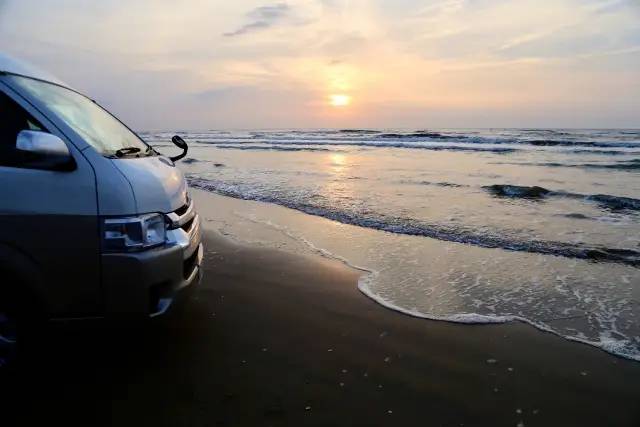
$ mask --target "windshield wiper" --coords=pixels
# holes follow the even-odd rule
[[[141,149],[137,147],[123,147],[125,148],[118,149],[114,154],[118,157],[122,157],[126,155],[131,154],[137,153],[141,151]]]

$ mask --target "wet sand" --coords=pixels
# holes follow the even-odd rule
[[[63,424],[68,425],[159,426],[428,425],[547,426],[640,425],[640,364],[614,357],[590,346],[573,343],[522,324],[468,326],[412,318],[383,308],[357,291],[358,273],[333,260],[238,245],[210,231],[206,237],[205,278],[199,287],[184,295],[167,316],[135,327],[128,323],[119,327],[96,322],[52,327],[46,339],[1,374],[3,425]]]

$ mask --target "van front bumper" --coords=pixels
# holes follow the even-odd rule
[[[169,230],[167,244],[161,247],[137,253],[102,254],[102,274],[105,297],[105,316],[112,318],[135,316],[156,316],[165,312],[169,307],[180,290],[200,281],[202,272],[203,247],[201,241],[200,220],[196,213],[188,229],[180,228]]]

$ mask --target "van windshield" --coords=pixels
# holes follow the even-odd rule
[[[139,137],[108,112],[90,99],[72,90],[57,85],[19,76],[11,76],[12,80],[20,87],[43,103],[49,110],[81,136],[89,144],[104,156],[114,156],[120,150],[128,151],[137,156],[154,153],[147,144],[142,141]]]

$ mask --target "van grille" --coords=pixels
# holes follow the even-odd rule
[[[184,215],[188,210],[189,208],[189,204],[186,204],[174,211],[174,213],[180,216]]]
[[[194,223],[195,219],[195,217],[194,217],[180,227],[181,228],[186,232],[189,233]]]
[[[185,228],[192,220],[196,216],[194,209],[193,203],[190,199],[189,203],[170,213],[167,216],[170,222],[170,228],[174,229],[179,228]]]

